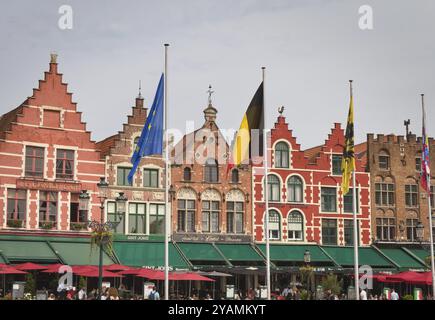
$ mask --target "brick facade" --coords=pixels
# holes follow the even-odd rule
[[[332,169],[332,155],[341,156],[344,142],[344,130],[336,123],[324,144],[315,148],[303,151],[290,130],[283,116],[279,116],[270,133],[268,145],[269,161],[269,183],[276,181],[277,188],[273,187],[269,199],[269,212],[274,212],[270,224],[272,235],[274,242],[289,243],[310,243],[340,245],[350,244],[345,242],[345,224],[348,233],[353,224],[353,217],[352,210],[344,210],[343,197],[341,191],[341,173],[333,174]],[[364,160],[357,157],[356,164],[357,169],[356,176],[358,192],[358,220],[360,233],[359,240],[361,245],[369,245],[371,240],[370,199],[370,183],[369,174],[365,172]],[[264,169],[260,166],[253,166],[254,202],[254,236],[256,241],[261,242],[265,240],[264,227],[264,215],[265,211],[264,196]],[[326,206],[322,199],[322,188],[331,188],[323,190],[332,192],[332,199],[335,199],[329,208],[321,208]],[[326,234],[326,229],[322,232],[326,220],[337,227],[329,229],[329,242],[325,241],[322,236]],[[361,146],[356,146],[356,154]]]
[[[226,167],[229,148],[225,139],[216,124],[216,117],[217,111],[211,104],[204,110],[205,122],[201,128],[184,136],[175,146],[172,152],[172,160],[171,181],[175,194],[172,204],[172,220],[173,238],[177,241],[210,241],[247,242],[251,241],[252,228],[251,193],[251,171],[249,165],[235,170],[234,174],[238,174],[238,179],[232,181],[233,172],[227,172]],[[208,210],[207,205],[216,207]],[[190,206],[191,210],[184,209],[185,206]],[[208,169],[207,164],[212,164]],[[227,221],[229,216],[232,221]]]
[[[140,136],[147,117],[147,110],[144,106],[144,99],[139,95],[136,99],[135,105],[132,109],[132,114],[128,116],[127,123],[123,124],[123,129],[116,134],[101,141],[97,145],[101,150],[101,155],[105,165],[105,177],[109,185],[110,193],[105,207],[106,217],[112,221],[116,219],[120,222],[116,230],[118,234],[139,235],[164,234],[164,159],[160,156],[149,156],[142,159],[137,169],[131,187],[127,181],[127,175],[132,166],[130,160],[137,142]],[[125,217],[114,215],[116,208],[114,202],[121,191],[128,199],[126,207],[126,213]]]
[[[67,91],[67,84],[62,82],[62,74],[58,73],[57,57],[52,55],[49,71],[45,73],[44,80],[40,80],[38,88],[33,90],[33,94],[18,107],[0,117],[0,229],[2,233],[19,231],[24,232],[64,233],[87,232],[86,223],[87,219],[100,219],[99,203],[96,192],[96,184],[104,172],[104,163],[100,161],[100,154],[91,138],[91,134],[86,129],[86,124],[81,121],[81,112],[77,111],[76,103],[72,102],[72,94]],[[84,215],[78,213],[78,195],[82,189],[88,191],[91,197],[90,212]]]
[[[376,138],[373,134],[367,134],[367,169],[371,175],[372,212],[373,240],[391,242],[416,242],[415,231],[411,231],[415,226],[415,222],[421,221],[424,226],[424,235],[425,241],[429,239],[428,201],[427,196],[420,184],[420,170],[418,166],[421,159],[422,141],[413,134],[409,134],[407,138],[401,136],[377,134]],[[430,148],[431,170],[435,170],[435,141],[430,138]],[[389,194],[377,190],[376,184],[380,190],[382,184],[391,186],[392,190]],[[435,181],[432,173],[432,186]],[[391,201],[389,195],[393,195]]]

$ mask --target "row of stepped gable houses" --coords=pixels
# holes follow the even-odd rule
[[[142,158],[131,185],[127,178],[131,166],[130,159],[147,117],[148,110],[139,94],[120,132],[98,142],[94,142],[58,70],[57,56],[52,55],[48,70],[31,96],[16,108],[2,115],[0,119],[0,263],[14,263],[26,261],[45,263],[96,264],[97,259],[90,254],[88,221],[95,220],[116,221],[114,252],[105,254],[105,264],[120,263],[131,266],[162,267],[165,204],[164,173],[165,163],[161,155]],[[270,167],[268,179],[269,201],[269,231],[274,282],[295,280],[298,268],[306,263],[306,253],[310,254],[310,263],[319,273],[332,271],[345,272],[353,266],[353,196],[341,194],[341,160],[345,134],[340,124],[336,123],[323,144],[303,151],[281,112],[270,132],[268,150]],[[238,286],[252,287],[265,282],[265,232],[264,173],[262,165],[243,165],[226,172],[227,161],[210,157],[201,163],[176,161],[171,164],[170,212],[171,220],[170,265],[176,269],[209,270],[225,271],[235,275],[234,280]],[[427,269],[429,222],[427,194],[420,188],[421,138],[407,132],[406,136],[366,134],[368,140],[355,146],[358,237],[360,248],[360,263],[372,266],[375,270],[390,271]],[[204,110],[204,125],[172,145],[173,150],[198,150],[206,143],[215,147],[215,154],[228,154],[229,147],[218,126],[217,109],[210,103]],[[108,183],[110,192],[101,213],[97,184],[103,176]],[[127,211],[121,214],[117,212],[115,198],[122,192],[127,198]],[[83,189],[90,195],[89,210],[79,210],[79,196]],[[424,239],[417,238],[417,226],[421,222],[424,227]],[[435,142],[430,138],[431,158],[435,159]],[[435,172],[434,159],[430,167]]]

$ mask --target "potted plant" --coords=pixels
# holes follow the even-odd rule
[[[46,230],[53,229],[54,227],[54,223],[50,221],[46,221],[44,222],[40,222],[39,224],[40,228]]]
[[[7,220],[7,226],[11,228],[22,228],[23,224],[23,220],[15,219],[11,219]]]
[[[76,222],[72,222],[70,225],[70,229],[76,231],[85,230],[87,227],[85,223]]]

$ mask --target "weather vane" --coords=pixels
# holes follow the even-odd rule
[[[208,95],[208,104],[211,105],[212,105],[212,98],[211,98],[213,93],[215,92],[212,90],[212,86],[210,84],[209,87],[207,91]]]
[[[282,115],[284,111],[284,106],[282,106],[278,108],[278,111],[280,115]]]

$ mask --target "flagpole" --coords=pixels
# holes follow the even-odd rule
[[[356,176],[356,164],[355,155],[353,155],[354,159],[353,160],[355,163],[352,175],[353,185],[353,230],[354,238],[353,236],[354,248],[354,266],[355,288],[355,292],[356,300],[360,300],[359,285],[359,267],[358,244],[358,238],[357,211],[357,207]],[[350,86],[350,95],[351,101],[353,98],[353,85],[352,87],[353,80],[349,80]],[[353,121],[354,131],[355,132],[355,121]],[[353,111],[353,116],[355,119],[354,109]],[[355,133],[354,137],[355,140]]]
[[[431,199],[431,179],[430,172],[426,172],[426,177],[428,192],[428,212],[429,224],[430,246],[430,257],[431,263],[432,285],[432,299],[435,300],[435,272],[434,253],[433,230],[432,212]],[[424,101],[424,94],[421,94],[422,104],[423,115],[424,123],[425,137],[421,137],[426,139],[427,133],[427,129],[425,120],[426,116]],[[428,150],[430,147],[428,144]],[[430,160],[429,162],[429,168],[430,166]],[[422,155],[423,160],[424,155]]]
[[[263,163],[264,167],[265,185],[264,199],[265,201],[265,217],[264,215],[265,223],[266,249],[266,275],[267,295],[267,299],[271,301],[271,284],[270,261],[270,252],[269,229],[269,215],[268,192],[268,155],[267,140],[266,119],[265,96],[265,67],[262,67],[263,92],[264,127],[263,138],[263,155],[264,159]]]
[[[164,273],[164,296],[165,300],[169,300],[169,251],[170,221],[169,198],[169,157],[169,147],[168,124],[168,115],[167,80],[167,72],[168,50],[169,44],[164,44],[165,49],[164,74],[164,112],[165,116],[164,120],[165,124],[165,225],[164,258],[165,268]]]

